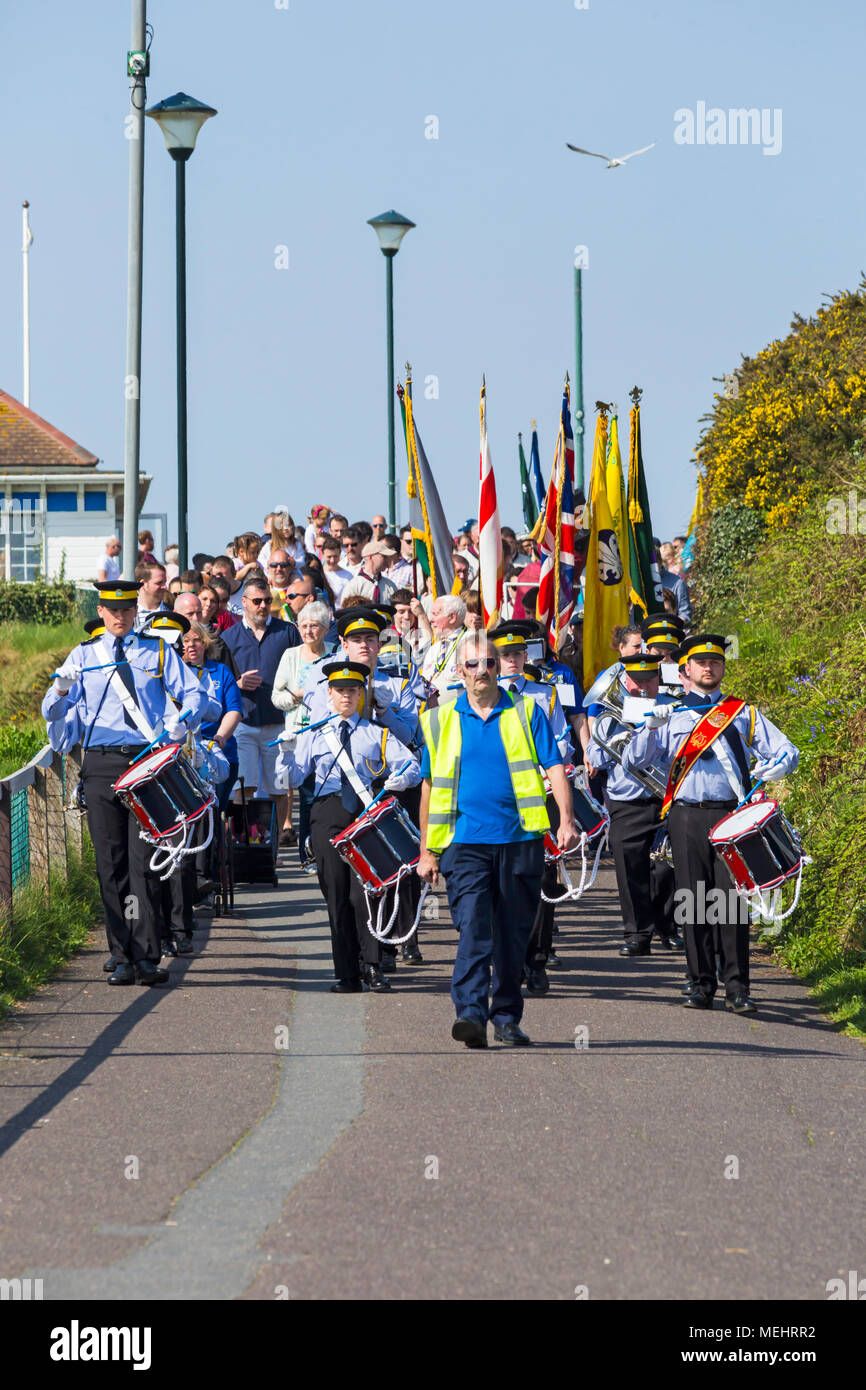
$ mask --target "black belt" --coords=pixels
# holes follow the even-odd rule
[[[724,809],[733,810],[736,806],[738,802],[732,800],[720,801],[712,801],[688,802],[675,800],[671,809],[672,810],[677,806],[694,809]]]
[[[89,745],[85,751],[101,754],[116,754],[126,756],[133,756],[142,753],[148,745],[140,744],[136,745],[124,745],[120,746],[112,745]]]

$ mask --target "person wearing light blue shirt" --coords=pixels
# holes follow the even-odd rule
[[[98,613],[104,631],[95,639],[77,646],[61,666],[41,705],[51,746],[61,752],[83,743],[82,784],[111,953],[110,985],[165,984],[169,974],[159,968],[161,914],[159,881],[148,867],[154,849],[141,838],[139,822],[114,793],[114,785],[154,738],[163,732],[169,741],[180,743],[207,718],[213,718],[219,709],[167,641],[133,635],[139,583],[121,580],[99,585]]]
[[[739,911],[721,913],[724,920],[707,919],[706,905],[711,891],[719,887],[726,902],[730,902],[731,879],[708,839],[709,830],[747,796],[755,781],[776,781],[797,769],[799,752],[780,730],[751,706],[745,704],[707,749],[701,752],[674,788],[674,798],[667,818],[676,874],[677,920],[683,907],[687,961],[695,989],[682,1001],[689,1008],[711,1009],[716,988],[715,935],[717,931],[722,977],[726,992],[726,1007],[738,1013],[754,1013],[757,1007],[749,995],[748,923]],[[724,698],[720,687],[725,673],[725,638],[717,634],[697,634],[681,643],[680,654],[686,656],[685,672],[691,687],[681,703],[654,710],[623,753],[623,767],[626,771],[651,765],[668,769],[699,721]],[[750,769],[750,754],[758,759]]]
[[[333,993],[358,993],[366,985],[377,992],[391,988],[382,971],[380,943],[367,927],[369,911],[360,881],[330,842],[357,819],[364,808],[359,788],[369,795],[381,789],[398,794],[418,785],[421,767],[411,751],[389,730],[358,716],[358,705],[370,673],[368,664],[343,658],[322,666],[328,692],[328,713],[322,723],[302,730],[294,744],[279,752],[276,767],[277,786],[298,787],[314,773],[314,795],[310,811],[310,841],[321,890],[327,904],[336,982],[331,988]]]

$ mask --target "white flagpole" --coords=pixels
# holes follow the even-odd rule
[[[23,304],[23,404],[29,408],[30,404],[30,307],[29,284],[29,251],[33,238],[29,223],[29,202],[24,201],[22,208],[22,244],[23,278],[22,298]]]

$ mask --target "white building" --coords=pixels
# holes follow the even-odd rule
[[[122,539],[123,507],[123,473],[99,470],[99,459],[7,393],[0,392],[0,579],[26,580],[63,577],[80,583],[94,580],[107,540],[115,534]],[[140,475],[138,506],[141,513],[151,480],[150,476]]]

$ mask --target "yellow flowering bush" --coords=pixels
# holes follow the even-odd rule
[[[732,501],[756,509],[771,527],[790,525],[819,490],[847,484],[851,459],[862,459],[866,442],[866,279],[856,291],[839,292],[807,320],[797,315],[786,338],[774,341],[752,358],[745,358],[737,372],[737,395],[717,395],[709,424],[696,450],[698,464],[706,479],[708,508],[712,511]]]

